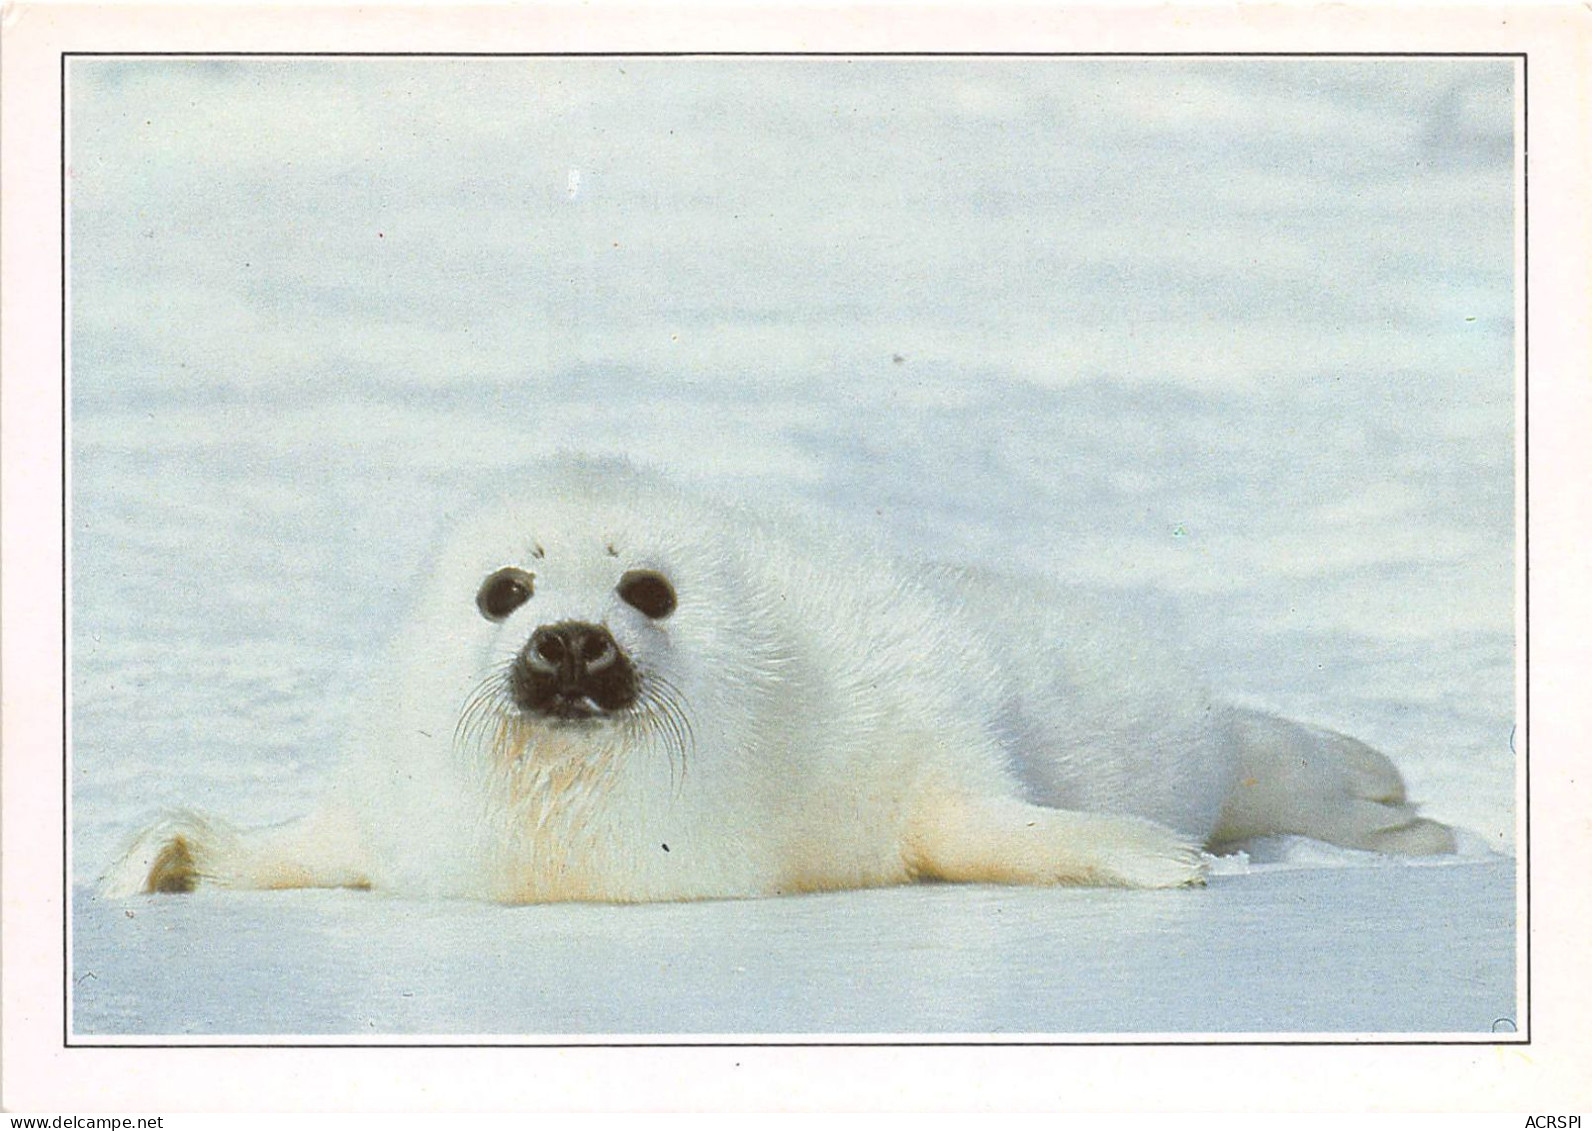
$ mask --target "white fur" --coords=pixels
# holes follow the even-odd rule
[[[246,887],[333,885],[512,901],[689,899],[884,885],[925,877],[995,882],[1176,886],[1201,880],[1200,845],[1270,832],[1294,832],[1402,852],[1451,850],[1446,828],[1413,817],[1389,763],[1352,739],[1218,706],[1180,666],[1057,589],[936,569],[909,569],[844,539],[692,498],[623,464],[575,462],[549,467],[461,526],[438,556],[413,619],[400,633],[350,740],[344,768],[320,811],[285,827],[241,833],[189,815],[166,820],[141,836],[103,883],[114,895],[205,882]],[[526,719],[508,701],[503,672],[537,627],[570,619],[603,624],[636,666],[652,718],[555,725]],[[474,605],[481,580],[506,565],[534,574],[534,596],[500,624],[487,621]],[[673,581],[679,607],[656,623],[623,602],[614,589],[622,572],[653,568]]]

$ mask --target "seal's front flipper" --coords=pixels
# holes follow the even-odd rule
[[[904,852],[909,868],[918,876],[952,881],[1009,884],[1114,886],[1141,888],[1161,888],[1204,884],[1205,866],[1199,846],[1172,829],[1135,817],[1051,809],[1007,798],[987,798],[942,794],[922,801],[912,816]]]
[[[1415,807],[1407,802],[1403,780],[1390,760],[1362,742],[1339,733],[1248,710],[1233,711],[1233,726],[1239,754],[1237,779],[1211,840],[1212,845],[1227,844],[1265,835],[1288,834],[1305,836],[1352,848],[1410,855],[1452,853],[1457,849],[1453,833],[1446,825],[1418,816]]]
[[[274,889],[304,887],[369,887],[350,824],[333,809],[281,825],[245,831],[188,811],[167,816],[140,834],[102,879],[98,887],[102,896],[117,898],[138,894],[188,893],[203,885],[250,889]]]

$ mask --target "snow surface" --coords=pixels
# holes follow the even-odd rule
[[[761,900],[624,906],[555,904],[519,907],[406,901],[352,892],[201,893],[192,899],[146,899],[108,907],[78,894],[75,1028],[82,1033],[157,1033],[180,1037],[249,1033],[321,1038],[396,1035],[634,1039],[660,1034],[702,1037],[756,1034],[1038,1038],[1114,1034],[1515,1033],[1514,987],[1497,967],[1514,943],[1513,868],[1505,861],[1438,866],[1369,866],[1216,877],[1206,890],[1165,893],[937,885]]]
[[[115,60],[69,62],[71,379],[71,781],[75,1032],[105,1034],[1472,1032],[1515,1020],[1514,64],[1506,60]],[[225,893],[107,905],[89,890],[126,838],[163,807],[193,806],[248,825],[296,816],[317,796],[354,695],[396,617],[432,530],[468,495],[557,450],[624,453],[689,481],[812,505],[916,554],[1069,576],[1158,620],[1231,698],[1357,734],[1393,755],[1429,814],[1468,830],[1461,859],[1417,866],[1286,840],[1220,862],[1208,890],[1154,895],[938,887],[680,907],[478,907],[334,893]]]

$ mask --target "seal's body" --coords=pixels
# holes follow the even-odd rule
[[[1202,847],[1278,831],[1400,853],[1452,851],[1450,830],[1413,815],[1396,771],[1384,757],[1344,736],[1217,704],[1179,665],[1056,589],[942,569],[908,569],[870,550],[691,497],[624,465],[576,463],[557,466],[462,526],[436,560],[415,617],[400,634],[353,732],[343,769],[320,811],[289,825],[242,833],[187,814],[148,829],[104,881],[107,892],[186,891],[202,881],[236,887],[355,886],[516,902],[573,899],[626,901],[748,896],[893,884],[917,879],[1158,887],[1200,882]]]

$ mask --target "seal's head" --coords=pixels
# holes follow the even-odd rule
[[[439,551],[413,651],[424,659],[420,680],[410,686],[418,731],[423,701],[454,710],[453,742],[461,755],[515,773],[549,767],[651,765],[682,773],[698,738],[736,725],[729,685],[757,682],[763,662],[746,651],[757,634],[749,600],[729,578],[737,571],[726,541],[711,529],[720,512],[685,503],[653,479],[620,464],[548,466],[515,478],[513,492],[492,501],[458,526]]]

